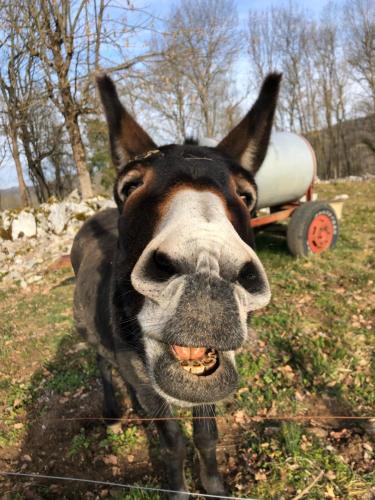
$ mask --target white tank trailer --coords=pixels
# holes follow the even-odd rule
[[[316,172],[316,159],[312,147],[306,139],[301,136],[294,133],[286,132],[274,132],[271,137],[270,143],[266,157],[255,178],[258,188],[258,199],[257,208],[273,207],[298,200],[305,195],[312,183]]]
[[[289,220],[287,228],[287,242],[290,252],[296,256],[307,256],[324,252],[335,245],[338,237],[338,219],[332,203],[317,201],[312,201],[312,193],[314,178],[316,174],[316,158],[312,147],[306,139],[298,134],[287,132],[274,132],[271,137],[268,151],[265,159],[255,177],[258,188],[258,200],[256,210],[252,215],[250,223],[252,227],[257,228]],[[217,144],[216,140],[205,138],[199,142],[203,145],[213,147]],[[300,201],[304,196],[306,201]],[[268,209],[266,215],[263,209]]]
[[[287,132],[274,132],[271,137],[269,148],[265,159],[256,176],[258,191],[257,213],[253,214],[250,222],[252,227],[257,228],[275,223],[289,220],[287,228],[287,244],[292,254],[296,256],[305,256],[321,253],[335,245],[338,237],[338,221],[335,210],[331,204],[319,201],[312,201],[313,180],[316,174],[316,158],[312,147],[306,139],[296,134]],[[263,214],[265,207],[269,209],[267,214]],[[305,197],[306,201],[302,202],[301,197]]]

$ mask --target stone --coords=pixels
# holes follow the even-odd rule
[[[12,218],[8,210],[5,210],[0,214],[1,218],[1,222],[0,224],[2,228],[6,231],[10,228],[12,222]]]
[[[37,225],[37,236],[40,237],[47,233],[50,230],[48,221],[49,211],[48,209],[48,211],[44,209],[43,210],[39,208],[35,214]]]
[[[12,236],[12,240],[16,240],[18,238],[23,236],[27,237],[31,237],[36,236],[37,229],[36,222],[35,218],[33,214],[29,212],[22,211],[13,219],[12,224],[11,230]]]
[[[45,228],[41,227],[38,224],[37,229],[37,237],[40,239],[44,238],[48,235],[48,231]]]
[[[20,281],[22,278],[21,274],[17,271],[16,270],[12,270],[7,276],[7,280],[10,281]]]
[[[40,275],[34,275],[30,277],[25,281],[29,284],[35,283],[40,281],[44,278]]]
[[[71,202],[77,202],[81,201],[81,197],[77,188],[76,188],[66,197],[66,201]]]
[[[57,203],[52,205],[51,204],[51,209],[48,217],[48,221],[51,229],[54,233],[58,235],[62,233],[66,225],[68,218],[67,208],[65,203]]]
[[[116,207],[116,203],[113,200],[109,199],[104,199],[100,201],[100,210],[103,210],[109,208],[114,208]]]
[[[86,202],[83,201],[79,203],[67,203],[67,207],[72,215],[72,216],[81,214],[87,216],[92,215],[94,212],[93,208],[86,203]]]
[[[349,195],[345,194],[339,194],[341,195],[336,195],[333,199],[333,201],[344,201],[349,199]]]
[[[8,228],[9,238],[5,239],[0,238],[0,288],[6,287],[10,284],[18,284],[21,288],[25,288],[42,283],[45,270],[55,261],[63,255],[70,254],[73,239],[86,219],[99,210],[116,207],[115,202],[111,199],[100,195],[83,201],[72,192],[68,199],[61,201],[55,199],[41,205],[36,209],[25,209],[18,213],[14,210],[0,212],[0,228]],[[27,220],[31,229],[20,230],[20,225]],[[15,239],[11,239],[13,231]]]

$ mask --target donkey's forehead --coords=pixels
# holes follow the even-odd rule
[[[160,175],[167,178],[178,176],[184,176],[194,180],[205,177],[222,182],[226,182],[231,173],[241,174],[249,181],[254,183],[253,176],[249,172],[214,148],[194,145],[177,145],[173,144],[160,147],[159,149],[146,154],[141,158],[137,158],[125,166],[120,173],[120,176],[132,169],[137,168],[150,168],[154,169],[156,175]]]
[[[193,167],[198,165],[204,168],[211,169],[216,165],[224,169],[229,169],[231,164],[230,160],[217,150],[214,148],[195,145],[174,145],[163,146],[160,148],[161,156],[158,161],[162,161],[163,157],[169,165],[178,167],[178,165],[183,165],[188,168],[189,166]]]

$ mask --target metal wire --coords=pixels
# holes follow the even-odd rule
[[[52,476],[33,473],[28,473],[10,472],[0,471],[0,475],[6,476],[27,477],[35,479],[49,479],[65,481],[78,482],[100,485],[123,488],[126,489],[136,489],[144,491],[179,494],[188,496],[193,495],[208,498],[218,498],[228,500],[258,500],[250,497],[240,497],[226,496],[214,494],[205,494],[193,492],[180,491],[158,488],[125,484],[122,483],[108,482],[88,479],[71,477]]]
[[[184,420],[227,419],[230,417],[235,419],[235,416],[217,415],[215,416],[201,416],[197,417],[191,416],[177,416],[155,417],[142,417],[108,418],[100,416],[96,417],[53,417],[47,418],[44,420],[48,422],[69,421],[104,421],[117,423],[136,422],[150,422],[170,420]],[[279,421],[288,420],[330,420],[374,420],[375,424],[375,415],[373,416],[327,415],[291,415],[281,416],[277,415],[273,416],[251,416],[245,415],[244,420],[259,422],[260,421],[270,421],[275,420]],[[9,421],[9,420],[21,422],[26,419],[13,420],[12,418],[1,417],[0,421]],[[37,421],[37,419],[27,420],[29,422]]]

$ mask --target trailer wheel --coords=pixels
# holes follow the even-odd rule
[[[307,202],[300,206],[293,213],[287,231],[287,241],[289,249],[294,256],[307,256],[311,254],[319,254],[335,246],[338,236],[338,221],[335,213],[331,206],[325,203],[319,202]]]

